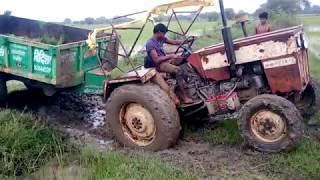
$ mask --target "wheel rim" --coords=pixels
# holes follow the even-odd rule
[[[148,146],[154,141],[156,129],[155,122],[150,112],[145,108],[139,104],[135,103],[130,103],[126,105],[125,105],[121,108],[120,115],[120,120],[123,131],[126,136],[134,143],[139,146]]]
[[[284,137],[286,133],[286,121],[279,115],[271,111],[266,110],[262,110],[254,114],[250,120],[251,124],[251,130],[254,135],[261,141],[269,143],[272,143],[278,141]]]

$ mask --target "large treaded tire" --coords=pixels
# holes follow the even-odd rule
[[[6,82],[8,81],[4,80],[6,79],[0,78],[0,103],[2,103],[6,102],[8,94],[7,86]]]
[[[107,117],[106,120],[116,140],[122,145],[126,147],[143,150],[152,151],[157,151],[166,149],[175,145],[179,137],[181,129],[179,115],[174,104],[170,99],[167,94],[163,91],[156,85],[141,85],[131,84],[127,85],[121,86],[115,89],[107,101],[106,106],[106,113]],[[156,128],[155,137],[152,143],[146,146],[140,146],[133,141],[125,134],[120,121],[120,112],[123,106],[127,103],[131,103],[132,102],[137,103],[141,105],[148,110],[154,119],[154,123]]]
[[[261,95],[252,99],[245,104],[242,108],[240,112],[239,128],[242,136],[245,142],[245,144],[259,151],[264,152],[272,153],[279,152],[288,151],[295,147],[295,146],[299,141],[302,135],[303,131],[303,119],[299,111],[291,102],[281,97],[273,95]],[[286,124],[285,128],[287,133],[282,134],[282,137],[274,142],[263,141],[254,134],[251,126],[252,119],[255,113],[259,112],[264,110],[269,111],[278,115],[279,115]]]
[[[320,111],[320,83],[313,79],[312,79],[305,90],[302,95],[302,100],[296,104],[297,107],[300,111],[303,117],[305,117],[307,120]]]

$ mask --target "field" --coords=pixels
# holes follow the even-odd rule
[[[59,104],[52,104],[56,99],[43,100],[42,97],[34,98],[37,94],[18,94],[25,93],[25,86],[12,83],[9,87],[12,96],[20,101],[27,98],[27,108],[23,103],[18,109],[14,103],[14,111],[5,108],[0,111],[0,179],[16,179],[14,177],[30,179],[169,179],[320,179],[320,138],[319,131],[306,132],[304,139],[296,150],[289,153],[267,155],[242,148],[240,137],[236,122],[232,121],[213,125],[208,124],[194,125],[187,126],[181,141],[175,148],[161,152],[155,153],[140,152],[119,148],[115,145],[110,147],[107,143],[98,138],[103,136],[104,127],[100,127],[101,131],[92,133],[92,128],[84,124],[79,114],[83,109],[74,112],[70,110],[72,106],[81,107],[78,101],[71,105],[65,100],[59,100]],[[320,80],[320,29],[320,17],[299,17],[305,25],[310,41],[310,62],[311,72],[314,78]],[[195,49],[222,41],[218,28],[218,23],[202,22],[196,23],[190,33],[203,35],[195,45]],[[148,26],[139,43],[139,48],[150,37],[152,28]],[[121,33],[126,42],[134,41],[133,35],[129,33]],[[241,36],[241,31],[235,25],[233,33],[235,37]],[[38,101],[50,105],[46,108],[34,103]],[[127,63],[120,61],[122,68],[127,69]],[[86,145],[75,143],[85,138]],[[314,121],[320,122],[320,115],[313,118]],[[57,128],[53,120],[57,120],[61,125]],[[140,62],[141,55],[137,55],[136,62]],[[248,27],[252,30],[254,23],[250,23]],[[177,24],[172,28],[178,28]]]

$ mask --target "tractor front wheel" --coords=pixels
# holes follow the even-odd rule
[[[106,111],[107,116],[106,120],[117,141],[123,146],[137,149],[153,151],[164,150],[176,144],[181,130],[179,116],[174,104],[165,92],[155,85],[136,85],[124,85],[114,90],[107,102]]]
[[[291,102],[281,97],[273,95],[261,95],[254,98],[246,103],[241,110],[240,114],[239,127],[243,138],[246,144],[247,145],[259,151],[266,152],[277,152],[288,151],[292,149],[297,143],[302,135],[303,119],[299,111]]]

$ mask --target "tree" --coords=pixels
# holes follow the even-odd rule
[[[311,8],[311,4],[310,0],[300,0],[299,3],[300,1],[300,6],[304,9],[306,9]]]
[[[313,5],[312,7],[306,8],[299,13],[306,14],[320,14],[320,6],[318,5]]]
[[[229,19],[229,20],[234,18],[235,16],[235,12],[233,8],[226,8],[225,11],[226,18]]]
[[[199,17],[200,19],[204,19],[210,21],[208,22],[217,21],[219,19],[220,15],[218,12],[204,12],[206,13],[201,13]]]
[[[91,17],[88,17],[84,19],[85,24],[90,24],[91,25],[95,23],[95,19]]]
[[[280,0],[282,1],[276,0],[268,0],[265,7],[267,9],[265,10],[276,12],[284,12],[290,14],[294,14],[303,9],[306,8],[310,7],[310,1],[308,0]]]
[[[3,13],[5,14],[3,15],[10,16],[12,15],[12,11],[7,10]]]
[[[72,20],[70,18],[66,18],[63,22],[65,24],[72,24]]]
[[[96,18],[95,23],[98,24],[103,24],[107,23],[107,21],[106,17],[103,16],[101,17]]]

